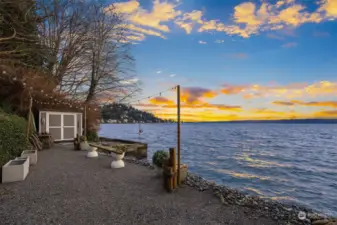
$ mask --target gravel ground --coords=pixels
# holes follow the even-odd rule
[[[162,184],[162,180],[157,178],[154,171],[147,167],[126,162],[126,168],[114,170],[110,169],[111,158],[106,156],[90,159],[85,158],[86,152],[72,151],[72,145],[57,145],[52,149],[39,152],[37,165],[30,167],[30,172],[25,181],[7,184],[0,184],[0,224],[30,224],[34,225],[45,224],[79,225],[96,224],[124,224],[129,225],[136,224],[175,225],[182,224],[201,225],[232,224],[266,225],[287,224],[286,221],[275,221],[271,219],[256,216],[253,209],[240,206],[224,205],[212,194],[206,191],[201,192],[191,187],[185,186],[170,194],[164,191]]]

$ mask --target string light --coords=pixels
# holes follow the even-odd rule
[[[48,102],[43,102],[37,101],[35,100],[36,103],[43,104],[55,105],[55,103],[64,104],[70,106],[72,109],[73,105],[71,103],[67,102],[62,102],[59,100],[58,100],[52,96],[48,95],[50,94],[45,93],[44,96],[54,101],[54,103]],[[162,96],[162,93],[177,89],[177,85],[173,87],[166,90],[167,91],[160,92],[154,95],[149,96],[133,101],[127,103],[130,107],[132,102],[138,102],[140,105],[140,101],[146,99],[150,99],[159,95],[160,96]],[[26,85],[25,78],[22,78],[22,81],[21,81],[24,87],[26,87]],[[78,108],[79,109],[84,110],[83,107],[79,108],[78,107],[74,105],[74,108]],[[93,108],[94,112],[95,111],[99,110],[97,108]],[[15,81],[18,79],[15,77],[13,77],[13,80]],[[76,103],[80,104],[80,101],[73,101]],[[44,90],[40,90],[41,93],[44,93]],[[33,86],[28,89],[33,90]],[[4,75],[6,72],[7,71],[3,71]],[[89,110],[91,110],[90,106],[88,109]],[[33,95],[36,96],[38,95]]]

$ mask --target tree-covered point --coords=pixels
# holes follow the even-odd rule
[[[110,123],[162,123],[168,123],[173,122],[172,120],[168,120],[162,119],[157,117],[151,113],[145,112],[137,109],[131,106],[126,105],[124,104],[115,103],[107,105],[106,105],[102,107],[101,112],[101,117],[104,123]]]

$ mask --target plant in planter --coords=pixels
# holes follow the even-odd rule
[[[87,141],[87,140],[86,136],[81,136],[80,139],[80,149],[83,150],[88,150],[89,152],[90,148],[90,147]]]
[[[152,158],[152,162],[159,176],[160,175],[162,174],[162,170],[164,162],[169,158],[169,155],[167,151],[161,150],[160,151],[156,151],[153,156]]]

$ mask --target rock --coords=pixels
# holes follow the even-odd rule
[[[337,225],[337,221],[334,222],[334,221],[330,222],[326,225]]]
[[[327,216],[323,214],[313,213],[309,213],[307,214],[307,218],[308,218],[312,221],[327,219]]]
[[[317,220],[313,222],[312,221],[312,225],[327,225],[330,221],[326,219],[322,219],[324,220]]]

